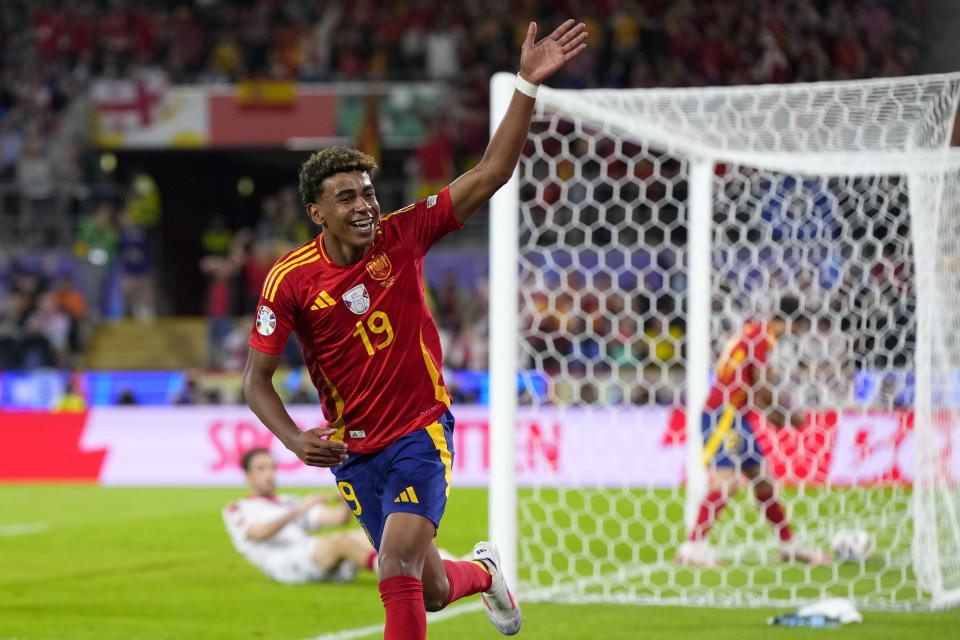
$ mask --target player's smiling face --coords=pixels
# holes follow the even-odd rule
[[[325,246],[331,257],[339,262],[340,254],[351,263],[363,256],[375,240],[377,226],[380,216],[380,208],[369,174],[364,171],[355,171],[334,174],[323,181],[323,191],[315,205],[308,206],[308,212],[314,221],[323,227]]]

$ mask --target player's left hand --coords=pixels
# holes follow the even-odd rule
[[[520,76],[532,84],[540,84],[586,48],[586,26],[582,23],[577,24],[572,18],[561,24],[552,34],[535,44],[537,26],[535,22],[530,23],[525,41],[522,46]]]

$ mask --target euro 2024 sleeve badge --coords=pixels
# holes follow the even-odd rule
[[[265,305],[262,305],[258,308],[256,320],[256,329],[262,336],[269,336],[276,330],[276,317],[273,311]]]

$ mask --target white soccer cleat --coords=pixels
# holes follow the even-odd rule
[[[781,561],[798,561],[814,565],[824,565],[829,563],[831,559],[830,555],[804,546],[798,543],[791,542],[781,543],[779,555]]]
[[[491,587],[481,595],[488,617],[496,629],[504,635],[514,635],[520,630],[522,619],[521,609],[509,589],[500,569],[501,561],[497,547],[489,542],[479,542],[473,547],[472,560],[483,562],[490,573],[492,578]]]
[[[705,568],[720,568],[721,565],[714,555],[713,551],[705,541],[688,541],[682,543],[678,549],[677,554],[675,559],[678,564],[684,566],[693,566]]]

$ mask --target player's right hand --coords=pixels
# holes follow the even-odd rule
[[[327,428],[315,428],[300,432],[288,446],[306,465],[324,467],[338,466],[347,459],[347,447],[345,443],[333,441],[326,438],[336,433],[337,429]]]

